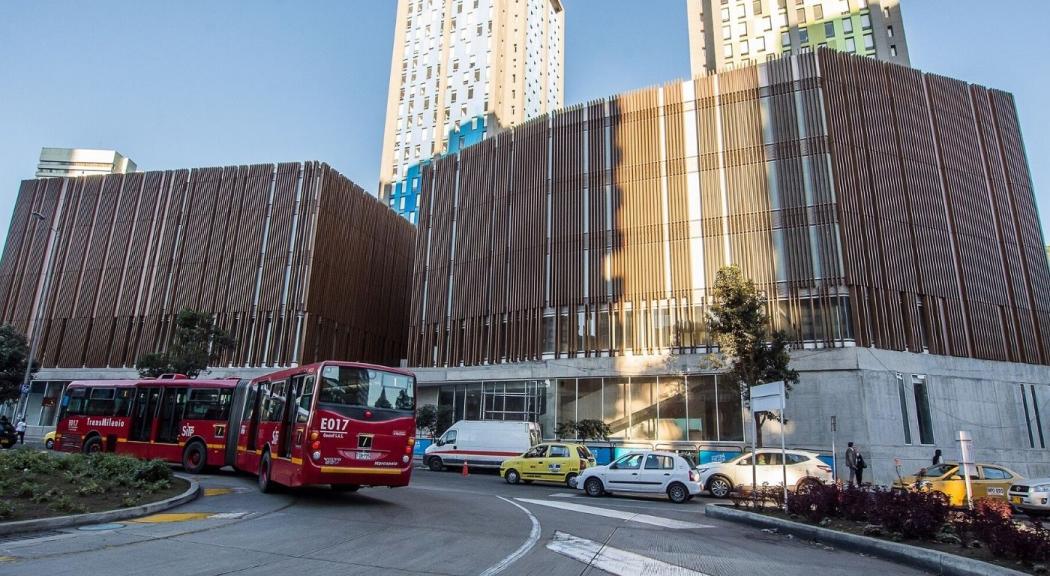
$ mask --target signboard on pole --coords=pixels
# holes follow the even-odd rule
[[[21,394],[29,394],[31,387],[30,383],[26,382],[28,383],[23,383],[20,390]]]
[[[958,431],[957,439],[960,444],[962,456],[961,464],[963,469],[967,499],[967,505],[971,510],[973,509],[971,480],[977,473],[976,467],[972,453],[972,437],[968,431]]]
[[[780,411],[784,409],[785,399],[785,389],[783,380],[751,387],[750,405],[751,413],[773,411]]]

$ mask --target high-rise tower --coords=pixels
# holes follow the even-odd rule
[[[391,69],[380,179],[380,197],[413,223],[417,221],[416,200],[418,165],[440,153],[454,152],[501,129],[563,106],[563,48],[564,12],[561,0],[399,0]]]
[[[694,76],[763,61],[768,56],[821,46],[910,66],[899,0],[687,0],[691,69]]]

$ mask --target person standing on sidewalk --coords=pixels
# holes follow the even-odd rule
[[[24,440],[26,429],[25,417],[19,419],[15,427],[16,432],[18,437],[19,444],[24,444]]]
[[[849,477],[848,486],[853,486],[857,485],[858,472],[857,461],[858,452],[851,440],[848,444],[846,452],[846,464],[850,472]]]

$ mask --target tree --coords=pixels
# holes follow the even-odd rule
[[[798,382],[798,373],[789,367],[790,358],[788,340],[782,331],[772,331],[770,327],[766,297],[758,291],[751,279],[745,277],[737,266],[725,266],[718,271],[709,316],[711,332],[729,369],[725,377],[734,383],[746,406],[751,387],[770,382],[783,381],[787,392]],[[757,434],[755,439],[757,446],[762,447],[762,427],[767,420],[778,420],[773,412],[760,412],[755,414]]]
[[[440,406],[437,410],[435,425],[433,432],[435,437],[439,437],[445,433],[454,423],[454,414],[451,406],[444,405],[446,406]]]
[[[574,437],[581,441],[596,440],[607,440],[611,433],[611,429],[604,421],[596,419],[585,419],[578,421],[565,421],[558,424],[555,431],[558,438]]]
[[[144,354],[135,362],[141,377],[157,377],[166,373],[179,373],[195,379],[211,363],[219,359],[222,354],[235,346],[235,341],[227,332],[215,327],[210,314],[206,312],[184,309],[176,316],[174,336],[171,345],[166,352]]]
[[[416,428],[419,430],[424,432],[429,435],[433,435],[433,431],[436,426],[437,416],[437,407],[429,404],[420,407],[417,411],[416,418]]]
[[[19,399],[20,393],[20,388],[25,376],[26,366],[29,353],[26,337],[10,324],[2,324],[0,328],[0,403]],[[39,368],[39,362],[33,361],[32,373],[35,373]]]

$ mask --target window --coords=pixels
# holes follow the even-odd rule
[[[874,48],[873,34],[864,34],[864,45],[865,49],[870,50]]]
[[[224,420],[228,419],[232,397],[232,389],[194,389],[190,390],[184,418],[198,420]]]
[[[819,4],[813,7],[814,15],[814,19],[819,21],[824,18],[823,10],[823,6]]]
[[[791,46],[791,41],[789,32],[783,32],[781,36],[781,46],[787,48]]]
[[[771,16],[765,16],[762,20],[762,29],[765,31],[772,31],[772,20]]]
[[[762,0],[755,0],[753,3],[753,11],[754,15],[761,15],[763,11]]]
[[[315,381],[313,376],[308,376],[304,381],[298,402],[297,419],[297,423],[306,423],[308,420],[314,394]]]
[[[825,36],[828,38],[835,38],[835,28],[834,23],[829,21],[825,23],[824,27],[825,29]]]
[[[801,24],[806,22],[806,12],[804,7],[797,9],[797,21]]]
[[[801,44],[804,45],[808,43],[809,41],[808,29],[803,28],[799,30],[799,35]]]
[[[787,465],[803,464],[809,461],[809,457],[803,455],[797,454],[791,454],[786,454],[786,459]]]
[[[454,444],[457,440],[457,430],[448,430],[444,435],[441,441],[445,444]],[[545,448],[545,446],[542,447]]]
[[[842,27],[844,34],[851,34],[853,31],[853,22],[851,17],[847,17],[842,19]]]
[[[748,40],[743,40],[740,44],[740,53],[743,55],[749,54],[749,44]]]
[[[593,456],[588,449],[584,446],[577,446],[577,452],[578,456],[582,459],[588,459],[593,458]]]
[[[788,21],[788,17],[786,12],[781,12],[778,16],[779,26],[782,28],[788,28],[789,24]]]
[[[783,462],[781,453],[777,452],[763,453],[759,452],[756,456],[757,466],[781,466]]]
[[[653,454],[647,455],[644,468],[647,470],[674,470],[674,461],[672,457],[668,456]]]
[[[755,51],[765,51],[766,48],[765,43],[765,38],[760,36],[755,39]]]
[[[732,38],[732,30],[731,26],[726,25],[722,27],[722,39],[727,40]]]
[[[635,470],[640,469],[644,454],[628,454],[615,461],[614,464],[617,469],[624,469]]]
[[[870,14],[861,14],[861,20],[862,28],[865,30],[870,30],[872,26]]]
[[[892,38],[894,35],[894,31],[893,26],[887,26],[887,35]]]
[[[904,432],[904,443],[910,445],[912,442],[910,427],[910,420],[908,412],[907,396],[904,381],[903,375],[897,372],[896,376],[899,400]]]
[[[933,426],[926,379],[925,375],[912,375],[912,381],[914,392],[920,435],[920,443],[931,445],[935,443],[933,431]]]
[[[727,43],[723,45],[723,56],[726,58],[732,58],[733,52],[732,44]],[[630,346],[627,347],[630,348]]]
[[[728,22],[730,19],[730,11],[728,7],[724,8],[722,8],[721,13],[721,18],[722,22]]]
[[[786,10],[787,6],[787,0],[778,0],[778,8],[781,10]]]
[[[898,54],[897,49],[895,45],[891,45],[890,48],[890,55],[895,58]]]
[[[555,445],[550,447],[548,456],[551,458],[566,458],[570,457],[569,449],[565,446]]]
[[[985,466],[983,467],[984,475],[984,479],[989,480],[1007,480],[1013,478],[1013,475],[1003,469],[994,467]]]

